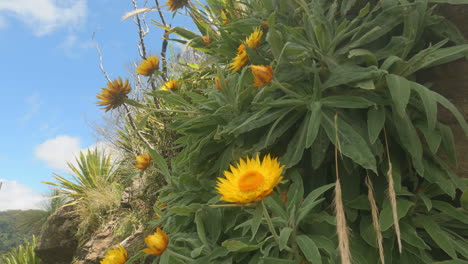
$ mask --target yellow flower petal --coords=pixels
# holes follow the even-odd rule
[[[101,92],[96,96],[99,100],[97,103],[98,106],[103,106],[106,112],[110,110],[118,107],[123,104],[128,97],[127,94],[132,90],[127,78],[124,83],[120,77],[119,77],[115,80],[107,83],[107,87],[101,89]]]
[[[101,262],[100,260],[100,264],[123,264],[127,261],[128,257],[128,254],[125,248],[121,245],[119,245],[118,248],[110,250],[109,251],[106,255],[104,259]]]
[[[159,228],[157,228],[157,231],[152,235],[145,237],[145,242],[148,247],[148,248],[141,250],[144,252],[155,256],[159,255],[166,250],[169,241],[168,238],[167,234],[164,232]]]
[[[264,86],[268,84],[272,81],[273,75],[272,68],[271,66],[257,65],[250,65],[251,69],[254,76],[254,82],[253,86],[257,87]]]
[[[154,71],[158,70],[159,68],[159,60],[157,56],[151,56],[146,59],[147,60],[142,61],[138,67],[137,66],[136,72],[141,75],[148,76],[152,75]]]
[[[164,83],[166,84],[162,87],[161,86],[161,90],[166,91],[170,91],[168,90],[174,91],[178,88],[179,84],[180,83],[176,80],[170,80]]]
[[[254,158],[240,159],[240,160],[236,167],[230,166],[230,171],[224,171],[225,178],[218,178],[218,181],[216,189],[222,195],[221,199],[227,202],[231,202],[239,204],[245,204],[262,200],[271,194],[273,190],[282,178],[281,174],[284,167],[276,159],[272,159],[269,155],[264,156],[261,162],[258,155]]]
[[[146,155],[142,155],[136,156],[136,165],[134,165],[135,167],[141,170],[145,170],[149,165],[151,161],[151,156],[147,154]]]

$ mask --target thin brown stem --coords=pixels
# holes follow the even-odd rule
[[[168,42],[167,38],[168,36],[168,32],[167,28],[171,26],[166,23],[166,22],[165,18],[162,12],[160,7],[159,0],[155,0],[155,3],[162,23],[165,29],[164,31],[161,51],[162,73],[162,77],[164,81],[168,81],[167,74],[167,50]]]
[[[127,112],[126,116],[127,116],[128,119],[130,124],[134,130],[137,134],[138,136],[149,148],[154,149],[152,145],[148,142],[146,138],[144,138],[136,126],[134,122],[133,118],[129,109],[127,105],[125,104],[123,104],[124,107]]]
[[[101,51],[97,42],[95,39],[95,32],[93,32],[92,37],[93,43],[94,41],[94,45],[99,57],[99,66],[104,76],[107,80],[109,82],[111,82],[111,80],[108,75],[103,66],[103,60]]]

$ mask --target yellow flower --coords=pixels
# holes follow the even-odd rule
[[[225,178],[218,178],[218,181],[216,189],[222,195],[220,199],[228,202],[232,202],[238,204],[244,204],[259,201],[270,195],[277,184],[281,181],[282,177],[281,175],[284,165],[280,165],[276,158],[272,159],[268,153],[261,162],[258,155],[254,158],[241,159],[236,168],[230,164],[230,171],[224,171]]]
[[[260,45],[260,41],[263,35],[263,31],[259,28],[261,27],[257,27],[254,31],[254,32],[250,34],[248,38],[246,39],[244,43],[250,48],[255,50]]]
[[[271,66],[257,65],[251,65],[250,67],[254,76],[254,82],[253,86],[256,87],[264,86],[268,84],[272,81],[273,74]]]
[[[184,7],[188,5],[188,0],[169,0],[166,2],[166,6],[168,6],[168,10],[173,11],[175,12],[176,10]]]
[[[145,243],[149,247],[142,250],[144,252],[152,255],[155,256],[159,255],[164,252],[167,247],[169,240],[168,242],[168,237],[166,233],[164,232],[159,228],[157,228],[157,231],[152,235],[150,235],[145,238]]]
[[[105,258],[101,261],[100,260],[100,264],[124,264],[128,258],[128,254],[125,248],[121,245],[118,246],[120,247],[111,250],[106,254]]]
[[[237,72],[238,71],[244,66],[247,64],[249,59],[247,53],[243,44],[240,44],[238,48],[236,57],[233,60],[229,65],[230,65],[229,69],[233,72]]]
[[[249,59],[248,55],[243,44],[242,44],[238,46],[237,53],[236,57],[233,60],[229,65],[229,69],[233,72],[237,72],[238,71],[244,66],[248,63]],[[252,49],[257,49],[260,44],[260,41],[263,35],[263,31],[258,27],[257,27],[254,32],[249,35],[249,36],[244,42],[245,45]]]
[[[154,55],[155,56],[151,56],[142,61],[138,67],[137,66],[136,72],[141,75],[148,76],[152,75],[154,71],[158,70],[159,68],[159,61],[158,57]]]
[[[160,89],[164,91],[169,91],[169,90],[173,91],[176,90],[179,84],[177,80],[172,80],[165,82],[165,85]]]
[[[146,155],[142,155],[136,156],[136,161],[137,165],[133,165],[137,168],[141,170],[145,170],[149,165],[151,161],[151,156],[147,154]]]
[[[107,87],[101,89],[101,92],[96,96],[100,101],[96,102],[98,106],[103,106],[106,112],[110,110],[118,107],[124,103],[127,98],[127,94],[132,91],[127,78],[124,83],[120,77],[115,80],[107,83]]]

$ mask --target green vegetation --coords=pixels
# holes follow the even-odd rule
[[[82,219],[80,235],[83,240],[108,218],[132,210],[115,229],[124,237],[147,221],[149,255],[134,247],[128,263],[280,263],[363,263],[466,263],[468,259],[468,212],[460,206],[459,193],[467,188],[467,181],[456,176],[452,169],[456,164],[453,135],[450,127],[438,120],[437,114],[442,107],[453,115],[468,136],[468,125],[459,111],[446,98],[432,90],[430,84],[419,83],[416,75],[419,71],[465,57],[468,53],[468,45],[458,30],[446,19],[437,15],[435,3],[451,2],[423,0],[406,1],[252,0],[248,1],[208,0],[207,5],[171,0],[171,10],[185,8],[202,35],[154,21],[156,25],[179,37],[171,40],[188,45],[201,55],[197,61],[183,56],[176,64],[160,67],[158,59],[144,54],[138,72],[141,76],[135,82],[136,98],[128,99],[128,83],[109,81],[108,86],[101,91],[99,104],[107,110],[119,108],[120,125],[112,142],[122,151],[118,169],[111,169],[110,158],[96,151],[81,154],[72,180],[56,175],[54,185],[76,210]],[[137,182],[143,190],[130,202],[130,209],[118,208],[122,189],[132,187]],[[135,157],[150,154],[153,160],[139,159],[138,170],[133,167]],[[258,156],[268,165],[241,160]],[[277,157],[281,167],[263,156]]]
[[[54,178],[56,182],[44,182],[55,187],[58,193],[56,197],[62,199],[66,206],[75,206],[75,210],[78,214],[80,218],[80,224],[78,228],[78,237],[84,240],[91,235],[94,230],[99,226],[104,216],[108,214],[111,210],[119,206],[123,189],[117,178],[118,172],[118,167],[113,166],[111,160],[111,156],[94,149],[93,151],[89,150],[85,153],[81,152],[76,159],[76,165],[70,162],[67,164],[73,173],[71,179],[55,174]]]
[[[27,210],[23,211],[19,210],[11,210],[7,211],[0,211],[0,255],[1,255],[9,251],[13,248],[18,246],[22,243],[25,238],[29,238],[33,234],[38,234],[37,229],[33,230],[17,224],[23,219],[28,218],[35,215],[43,215],[45,211],[37,210]]]
[[[1,259],[3,264],[39,264],[40,260],[36,255],[34,251],[34,249],[36,245],[36,238],[34,235],[31,240],[32,241],[25,240],[23,244],[13,249],[9,253],[2,256]]]

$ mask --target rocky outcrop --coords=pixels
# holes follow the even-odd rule
[[[70,206],[59,208],[54,214],[50,216],[41,234],[40,239],[36,247],[35,251],[42,261],[41,264],[69,264],[71,263],[78,245],[78,241],[76,238],[76,233],[79,222],[78,216],[73,212],[73,208]]]
[[[93,264],[98,263],[98,261],[103,259],[105,255],[109,248],[113,246],[114,235],[112,229],[114,225],[113,223],[109,223],[104,227],[102,231],[98,232],[93,236],[92,236],[90,240],[77,250],[76,257],[77,261],[74,263],[79,264]]]

